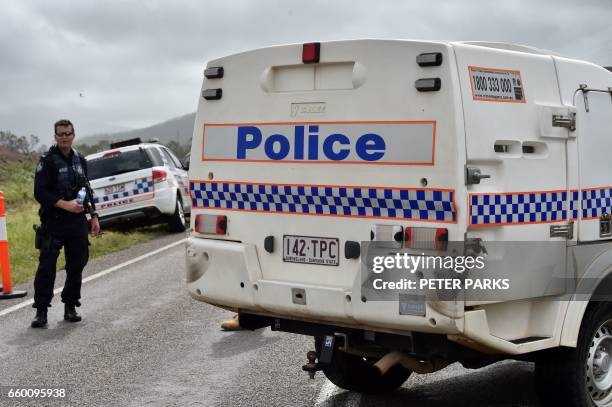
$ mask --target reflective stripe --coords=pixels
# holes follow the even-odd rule
[[[454,202],[454,190],[438,189],[421,189],[325,185],[299,185],[263,184],[209,181],[190,181],[192,208],[202,208],[303,215],[385,218],[457,223],[456,210]]]
[[[564,190],[553,190],[551,191],[517,192],[503,193],[481,193],[469,195],[469,222],[470,226],[483,226],[523,224],[554,222],[567,220],[568,210],[567,203],[568,193]]]
[[[4,216],[0,216],[0,241],[7,240],[6,222],[6,218]]]

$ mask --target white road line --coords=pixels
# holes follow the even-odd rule
[[[188,239],[186,238],[180,240],[145,254],[137,257],[125,262],[109,268],[87,277],[82,280],[83,284],[101,277],[127,266],[152,256],[183,243]],[[0,311],[0,317],[25,307],[34,303],[33,298]],[[63,286],[53,291],[54,295],[61,293]]]

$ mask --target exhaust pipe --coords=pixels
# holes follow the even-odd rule
[[[412,356],[400,351],[394,351],[387,354],[374,364],[374,367],[380,371],[380,375],[383,376],[393,367],[399,364],[405,368],[420,374],[432,373],[449,365],[452,362],[445,360],[421,360],[414,356]]]

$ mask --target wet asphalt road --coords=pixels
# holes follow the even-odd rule
[[[307,351],[313,348],[311,338],[263,330],[226,333],[219,329],[220,321],[231,316],[229,312],[192,300],[184,288],[184,246],[179,245],[84,284],[83,289],[82,323],[70,324],[62,320],[63,307],[57,295],[50,310],[48,330],[28,328],[34,310],[28,306],[0,316],[0,385],[16,388],[55,386],[66,389],[66,398],[54,400],[8,400],[4,386],[0,405],[65,406],[306,406],[419,406],[430,407],[465,406],[537,406],[533,383],[533,365],[521,362],[504,362],[478,370],[467,370],[456,364],[430,375],[414,375],[395,393],[385,396],[368,396],[344,391],[330,384],[319,372],[313,381],[301,370]],[[181,239],[184,235],[170,235],[91,262],[85,274],[90,275]],[[0,312],[23,301],[19,299],[0,302]],[[58,287],[63,280],[61,271],[58,275]]]

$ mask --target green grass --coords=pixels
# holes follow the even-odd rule
[[[0,191],[4,192],[5,198],[5,204],[10,208],[16,208],[33,202],[33,188],[34,172],[37,160],[30,158],[19,161],[7,163],[0,162]]]
[[[0,163],[0,191],[4,192],[7,211],[6,215],[9,246],[9,254],[13,284],[23,283],[32,280],[37,270],[39,252],[34,247],[34,232],[31,225],[40,223],[37,212],[39,207],[33,196],[33,183],[36,160],[28,159],[21,162]],[[90,237],[90,259],[124,249],[167,233],[165,226],[139,227],[128,232],[103,230],[103,234],[97,238]],[[64,268],[63,254],[61,254],[58,263],[58,269]]]

